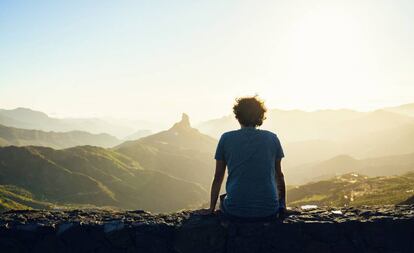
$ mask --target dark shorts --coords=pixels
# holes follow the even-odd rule
[[[276,213],[269,216],[259,217],[242,217],[233,215],[227,212],[223,204],[226,194],[222,194],[221,196],[220,194],[220,216],[226,220],[238,222],[266,222],[273,221],[279,218],[279,214],[277,211]]]

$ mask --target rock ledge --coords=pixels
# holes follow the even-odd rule
[[[284,219],[265,223],[237,223],[220,220],[217,216],[201,216],[189,211],[170,214],[153,214],[142,211],[76,210],[66,211],[56,211],[38,210],[5,212],[0,215],[0,252],[170,252],[192,252],[342,252],[414,252],[414,205],[401,205],[399,206],[377,206],[354,208],[322,208],[305,211],[293,207],[290,215]]]

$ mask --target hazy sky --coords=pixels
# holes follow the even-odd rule
[[[239,0],[195,1],[101,1],[72,0],[68,1],[31,1],[1,0],[0,5],[0,108],[28,107],[46,112],[52,115],[77,117],[104,116],[153,120],[158,118],[165,122],[174,121],[184,110],[196,121],[229,114],[235,97],[257,93],[266,100],[268,107],[288,109],[296,108],[307,110],[342,107],[367,110],[383,106],[414,102],[414,0],[347,0],[341,1],[329,0],[243,1]]]

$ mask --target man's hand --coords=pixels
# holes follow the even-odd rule
[[[196,212],[194,213],[205,216],[212,215],[214,214],[214,210],[213,210],[209,208],[208,209],[204,209],[196,210]]]
[[[284,218],[287,214],[286,208],[284,207],[280,207],[278,211],[278,214],[279,218]]]

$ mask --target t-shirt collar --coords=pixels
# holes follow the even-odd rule
[[[240,128],[242,129],[240,130],[254,130],[257,128],[253,126],[244,126]]]

